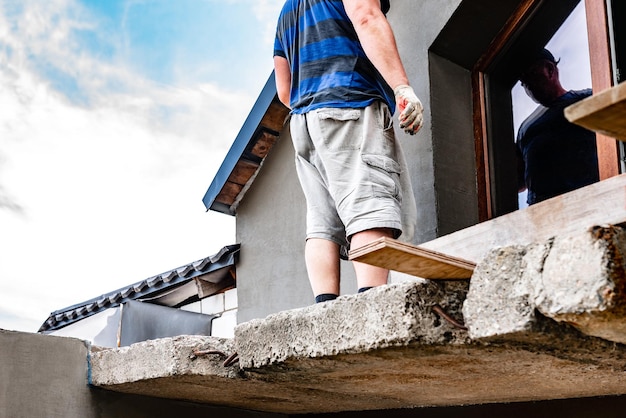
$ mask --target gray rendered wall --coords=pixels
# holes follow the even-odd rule
[[[114,418],[197,417],[201,416],[237,418],[253,417],[258,418],[281,417],[282,415],[270,414],[213,407],[169,400],[127,395],[92,388],[88,387],[88,347],[86,342],[76,339],[0,330],[0,418]]]
[[[294,163],[294,151],[288,129],[285,129],[265,161],[263,167],[237,210],[237,242],[242,244],[239,261],[237,265],[238,323],[257,318],[262,318],[272,313],[310,305],[313,301],[313,296],[308,280],[304,258],[305,230],[305,200],[298,181]],[[356,282],[351,263],[342,262],[342,294],[354,293],[356,289]]]
[[[279,141],[272,151],[237,211],[237,242],[242,243],[241,256],[237,267],[239,304],[238,319],[239,323],[280,311],[310,305],[313,298],[307,278],[303,254],[305,230],[305,203],[295,172],[293,150],[288,132],[284,128]],[[418,208],[418,229],[416,233],[415,244],[436,238],[438,227],[434,181],[433,147],[431,121],[428,49],[461,0],[393,0],[388,18],[394,30],[399,50],[409,76],[410,81],[425,107],[425,125],[417,136],[406,135],[396,126],[397,136],[403,147],[409,166]],[[350,263],[342,263],[342,294],[356,292],[355,277]]]
[[[396,122],[396,131],[408,161],[418,210],[418,218],[415,242],[417,244],[434,239],[439,235],[438,229],[433,150],[433,142],[431,92],[428,51],[433,42],[452,14],[462,0],[392,0],[388,18],[394,30],[399,51],[409,77],[410,82],[425,108],[423,129],[415,136],[409,136],[400,131]]]
[[[471,85],[471,75],[468,70],[434,54],[430,54],[430,73],[432,85],[438,86],[431,92],[432,129],[435,140],[433,146],[435,181],[436,187],[438,236],[446,235],[479,222],[476,171],[476,157],[473,130],[472,97],[471,92],[467,87]],[[463,210],[458,209],[462,204]]]
[[[294,164],[294,152],[288,130],[284,130],[279,140],[273,147],[257,177],[237,210],[236,234],[237,242],[241,243],[240,257],[237,266],[238,324],[256,318],[262,318],[271,313],[308,305],[313,298],[308,281],[303,256],[305,233],[305,208],[304,197],[299,186]]]

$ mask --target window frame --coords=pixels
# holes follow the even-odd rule
[[[490,102],[489,85],[494,64],[507,48],[511,46],[525,29],[531,19],[537,15],[547,3],[543,0],[523,0],[496,37],[476,63],[471,72],[475,151],[476,149],[476,165],[479,221],[481,222],[512,211],[511,197],[502,195],[504,189],[510,188],[511,184],[499,184],[495,174],[498,170],[494,167],[501,161],[494,149],[497,145],[494,141],[490,141],[490,131],[498,131],[492,126],[495,122],[493,106]],[[604,0],[584,0],[586,12],[592,82],[592,87],[595,92],[611,87],[613,83],[613,73],[610,44],[609,24],[607,6]],[[619,157],[617,140],[598,134],[597,138],[600,179],[603,180],[619,174]]]

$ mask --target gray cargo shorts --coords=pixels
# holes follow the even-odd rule
[[[300,183],[306,199],[307,209],[307,219],[306,238],[323,238],[348,248],[350,237],[358,232],[378,228],[391,228],[398,237],[402,231],[400,174],[404,168],[398,161],[397,144],[392,124],[392,116],[387,106],[381,102],[376,102],[368,107],[361,109],[324,108],[311,111],[305,114],[293,114],[289,125],[295,150],[295,164]]]

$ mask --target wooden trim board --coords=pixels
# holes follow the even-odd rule
[[[490,250],[500,247],[514,245],[526,245],[536,242],[544,242],[551,237],[578,234],[595,225],[626,223],[626,173],[525,208],[493,219],[415,246],[388,239],[379,240],[350,252],[350,259],[424,278],[469,278],[475,262],[479,263]]]
[[[584,0],[587,26],[589,53],[591,72],[592,86],[594,93],[600,93],[613,85],[613,70],[611,60],[610,36],[608,26],[612,24],[609,19],[607,7],[608,1]],[[596,138],[600,180],[603,180],[618,175],[620,171],[618,146],[615,138],[620,138],[617,133],[597,132]]]
[[[622,174],[528,207],[458,231],[427,242],[421,243],[420,248],[441,252],[453,257],[458,257],[478,264],[491,249],[512,245],[525,245],[535,242],[544,242],[551,237],[578,234],[595,225],[626,223],[626,174]]]
[[[469,279],[475,267],[474,263],[455,257],[388,238],[383,237],[364,246],[350,251],[349,258],[353,261],[357,261],[427,279]]]

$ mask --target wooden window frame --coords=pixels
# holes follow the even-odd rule
[[[508,20],[498,35],[477,62],[471,72],[472,88],[474,136],[476,155],[477,180],[478,186],[479,218],[481,222],[495,217],[492,193],[491,166],[489,159],[488,119],[487,96],[485,85],[485,79],[487,70],[491,64],[516,33],[523,29],[524,24],[534,10],[541,4],[543,0],[526,0],[521,2],[515,13]],[[613,74],[611,60],[609,26],[607,8],[605,0],[584,0],[586,13],[592,81],[592,88],[596,93],[613,85]],[[598,153],[600,179],[604,180],[619,174],[619,159],[617,142],[603,135],[597,135]]]

